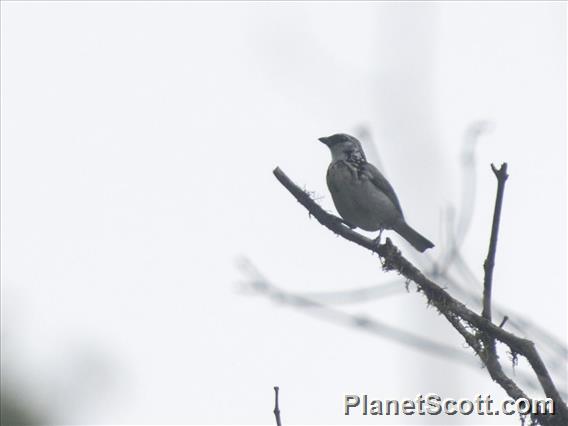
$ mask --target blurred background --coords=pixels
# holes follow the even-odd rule
[[[433,392],[444,398],[506,397],[450,325],[395,274],[382,272],[378,258],[322,228],[271,175],[277,165],[327,209],[336,212],[324,181],[330,153],[316,138],[343,131],[361,138],[369,155],[394,185],[409,223],[437,245],[421,256],[391,232],[384,233],[415,263],[477,312],[496,190],[491,164],[509,163],[494,279],[495,322],[509,315],[505,329],[535,340],[565,397],[567,388],[566,193],[566,9],[565,2],[303,2],[5,2],[1,3],[2,329],[2,424],[273,424],[274,385],[279,385],[283,424],[518,424],[518,417],[371,417],[343,415],[344,394],[368,394],[371,399],[409,398]],[[510,357],[502,347],[499,354],[511,375],[532,397],[542,395],[523,359],[512,373]]]

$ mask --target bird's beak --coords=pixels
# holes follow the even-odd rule
[[[329,146],[329,137],[322,137],[318,138],[318,140],[328,146]]]

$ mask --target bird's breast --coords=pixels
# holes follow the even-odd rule
[[[338,161],[330,164],[327,173],[327,183],[336,208],[340,215],[347,221],[367,231],[375,231],[381,229],[390,229],[401,216],[397,209],[390,199],[364,174],[359,173],[357,167],[344,161]]]

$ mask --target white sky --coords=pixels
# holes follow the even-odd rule
[[[17,382],[22,395],[55,422],[71,424],[273,424],[273,385],[280,385],[284,424],[382,424],[426,421],[480,423],[487,418],[347,418],[341,414],[344,394],[357,393],[387,399],[432,392],[455,399],[489,393],[499,400],[505,395],[482,370],[459,366],[381,338],[312,318],[301,312],[239,291],[243,276],[235,266],[238,256],[247,255],[274,283],[290,291],[346,290],[392,280],[395,275],[382,273],[377,258],[323,230],[273,178],[271,171],[278,164],[292,179],[323,197],[319,202],[333,211],[324,176],[330,156],[317,137],[367,126],[410,224],[437,244],[431,256],[443,254],[442,211],[460,201],[460,150],[465,128],[477,119],[490,119],[495,129],[481,139],[477,152],[477,195],[474,217],[462,254],[480,279],[487,249],[496,185],[488,164],[508,161],[509,169],[494,280],[494,299],[513,313],[521,313],[566,342],[566,23],[564,3],[412,3],[363,3],[1,2],[2,163],[2,374]],[[413,291],[366,304],[341,307],[466,350],[457,334]],[[516,425],[517,417],[500,421]],[[401,248],[420,261],[406,245]]]

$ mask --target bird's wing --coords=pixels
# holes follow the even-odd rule
[[[402,215],[403,215],[401,207],[399,201],[393,188],[386,178],[384,177],[376,167],[369,163],[364,163],[361,168],[361,173],[367,177],[368,177],[370,181],[390,199],[400,213]]]

